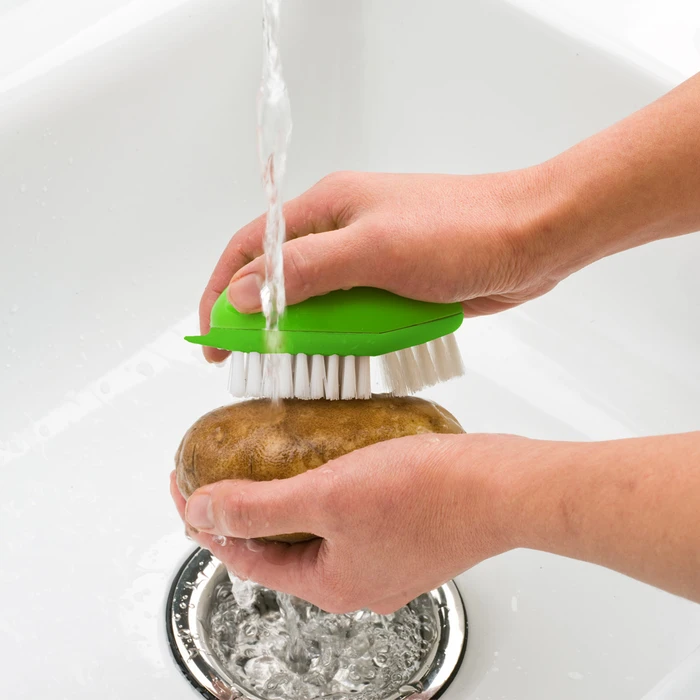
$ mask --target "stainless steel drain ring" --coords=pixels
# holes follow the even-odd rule
[[[186,561],[175,578],[168,599],[166,613],[167,633],[173,655],[183,673],[193,686],[208,700],[268,700],[237,685],[230,677],[208,645],[205,627],[201,622],[208,619],[210,605],[215,588],[228,577],[225,567],[206,550],[198,549]],[[437,621],[438,636],[418,671],[408,684],[386,697],[386,700],[420,699],[435,698],[445,690],[458,670],[466,648],[467,638],[467,622],[465,609],[459,591],[452,581],[427,594]]]

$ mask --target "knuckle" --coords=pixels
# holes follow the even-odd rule
[[[284,248],[285,256],[285,277],[289,286],[297,289],[301,292],[306,292],[310,286],[310,277],[307,263],[303,253],[297,245],[289,244]]]
[[[335,188],[343,188],[357,181],[357,174],[352,171],[335,171],[323,177],[318,184],[319,186]]]
[[[345,575],[340,571],[336,569],[327,569],[321,574],[319,582],[319,587],[323,594],[322,606],[324,610],[330,613],[339,614],[350,612],[358,609],[358,601],[352,586]]]
[[[328,534],[335,534],[342,530],[347,528],[347,519],[345,511],[346,507],[343,489],[336,483],[339,478],[330,476],[325,482],[315,484],[315,498],[324,527],[324,531]]]
[[[341,227],[355,220],[359,212],[367,209],[372,201],[371,193],[372,189],[368,182],[368,175],[349,171],[338,171],[324,177],[317,185],[323,197],[332,203],[331,208],[336,226]]]
[[[371,605],[369,608],[371,611],[379,615],[388,615],[395,611],[388,605],[377,604],[375,605]]]

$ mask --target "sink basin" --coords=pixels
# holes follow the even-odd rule
[[[255,145],[255,100],[260,72],[261,36],[259,3],[218,0],[94,1],[86,22],[77,22],[88,3],[0,2],[0,31],[18,47],[0,42],[0,201],[3,246],[0,261],[0,454],[3,494],[0,500],[0,592],[5,607],[0,621],[4,695],[15,698],[195,698],[170,657],[165,631],[165,599],[172,579],[191,549],[168,496],[168,477],[181,435],[198,416],[227,401],[225,371],[208,365],[181,337],[196,330],[195,308],[211,268],[232,232],[264,209]],[[520,167],[543,160],[653,100],[673,85],[667,74],[559,29],[507,1],[299,0],[283,8],[283,54],[295,121],[286,195],[297,195],[329,171],[340,169],[476,172]],[[696,429],[700,420],[700,326],[699,236],[658,243],[605,260],[563,283],[545,298],[499,316],[465,322],[458,336],[468,371],[466,378],[426,393],[455,414],[468,431],[510,432],[550,439],[603,439]],[[471,625],[466,657],[445,699],[638,700],[700,645],[700,607],[600,567],[522,549],[488,561],[457,578]],[[25,44],[17,37],[31,10],[47,12]]]

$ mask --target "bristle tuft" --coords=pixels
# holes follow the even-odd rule
[[[371,397],[371,392],[370,357],[357,357],[357,398],[363,399],[367,399]]]
[[[326,358],[325,398],[329,400],[338,400],[340,397],[340,387],[339,383],[340,379],[340,364],[338,355],[334,355]]]
[[[242,352],[233,352],[230,360],[229,389],[230,393],[235,397],[244,397],[246,394],[246,354]]]
[[[395,396],[407,396],[408,390],[399,358],[397,353],[389,353],[381,357],[382,370],[383,378],[389,392]]]
[[[457,344],[453,334],[448,336],[434,340],[429,343],[431,352],[439,380],[443,382],[463,374],[464,368]]]
[[[326,375],[325,366],[325,358],[320,355],[312,355],[311,382],[311,386],[310,399],[319,399],[324,398],[325,394]]]
[[[255,398],[265,397],[334,400],[367,399],[372,397],[372,383],[370,357],[272,354],[233,352],[230,363],[229,390],[233,396]],[[378,357],[386,389],[395,396],[404,396],[464,374],[464,366],[454,334],[417,346]]]
[[[311,399],[311,383],[309,373],[309,357],[304,354],[300,354],[295,357],[294,378],[294,396],[301,399]]]
[[[356,398],[356,377],[355,356],[346,356],[342,358],[342,373],[340,399],[347,400]]]
[[[278,367],[272,367],[273,373],[276,369],[276,378],[278,383],[276,395],[280,398],[292,398],[294,395],[293,356],[289,354],[278,354]]]
[[[253,352],[248,355],[246,383],[246,395],[250,397],[257,398],[261,396],[263,377],[263,364],[261,354]]]
[[[414,348],[414,352],[419,368],[420,375],[422,376],[425,387],[435,386],[439,380],[433,359],[430,353],[428,344],[423,344]]]
[[[423,384],[418,365],[413,352],[412,348],[406,348],[397,353],[408,392],[413,394],[423,388]]]

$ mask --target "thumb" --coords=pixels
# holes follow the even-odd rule
[[[289,305],[339,289],[347,289],[358,286],[384,286],[392,281],[389,276],[391,269],[381,251],[381,237],[372,235],[364,223],[358,222],[339,230],[309,235],[286,242],[283,247],[286,298]],[[265,276],[265,258],[260,256],[237,272],[232,279],[228,289],[229,302],[240,312],[251,313],[261,310],[260,292]],[[379,274],[379,266],[384,264],[384,276]]]
[[[206,533],[244,539],[271,537],[278,535],[307,532],[320,536],[325,535],[322,508],[325,482],[312,471],[289,478],[270,481],[228,480],[204,486],[194,492],[187,502],[185,517],[190,526]]]

